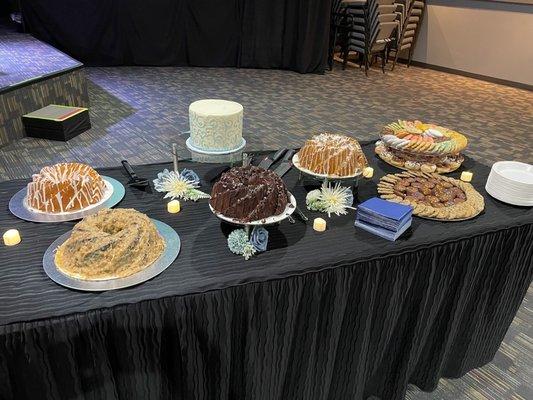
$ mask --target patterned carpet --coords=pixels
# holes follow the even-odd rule
[[[370,72],[368,80],[362,71],[337,69],[324,75],[302,75],[286,71],[233,69],[124,67],[118,68],[86,68],[90,92],[92,129],[67,143],[55,142],[27,138],[0,149],[0,180],[28,177],[40,167],[54,162],[76,160],[99,166],[116,166],[125,157],[133,164],[170,161],[170,143],[179,143],[182,156],[188,156],[185,146],[188,127],[188,105],[194,100],[211,97],[232,99],[242,103],[245,109],[245,136],[250,151],[283,147],[298,147],[310,133],[326,130],[350,134],[362,140],[374,139],[381,126],[396,119],[420,119],[439,123],[465,133],[470,139],[469,155],[489,165],[496,160],[513,159],[533,163],[533,93],[526,91],[429,70],[399,66],[393,73]],[[432,393],[424,393],[413,387],[408,391],[407,400],[437,399],[514,400],[533,399],[533,388],[530,382],[533,375],[533,289],[532,285],[494,361],[458,380],[442,380],[437,390]]]

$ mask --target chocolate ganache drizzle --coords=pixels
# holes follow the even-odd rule
[[[273,172],[256,166],[248,166],[246,167],[236,167],[223,174],[218,182],[213,186],[210,203],[215,211],[229,217],[245,222],[259,220],[280,214],[284,211],[289,200],[286,187],[280,177]]]

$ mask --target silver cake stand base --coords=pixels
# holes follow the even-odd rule
[[[198,148],[193,145],[190,136],[186,141],[186,147],[190,150],[191,154],[191,159],[196,162],[205,163],[228,163],[232,164],[237,163],[242,161],[242,151],[246,145],[246,141],[243,137],[241,144],[236,148],[231,150],[217,151],[208,151]]]
[[[158,220],[152,219],[159,233],[164,240],[166,245],[163,254],[150,266],[134,274],[120,278],[104,280],[87,280],[77,279],[64,274],[58,268],[55,262],[55,253],[58,247],[70,237],[72,230],[62,235],[51,244],[45,253],[43,259],[43,268],[48,277],[58,284],[73,289],[84,291],[104,291],[124,288],[140,284],[157,276],[172,264],[177,257],[181,247],[181,242],[178,234],[172,227]]]

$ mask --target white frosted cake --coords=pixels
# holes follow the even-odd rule
[[[215,99],[204,99],[192,103],[189,107],[190,135],[190,144],[199,150],[208,151],[230,151],[239,148],[243,142],[242,134],[243,120],[243,106],[237,102]]]

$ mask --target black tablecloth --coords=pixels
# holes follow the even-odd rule
[[[409,382],[431,391],[440,377],[458,377],[492,359],[525,294],[533,276],[533,209],[509,206],[490,198],[482,188],[490,168],[468,160],[464,166],[474,172],[474,184],[486,199],[485,212],[472,221],[445,223],[414,218],[412,229],[394,244],[353,227],[354,214],[328,218],[328,231],[319,234],[299,221],[268,228],[271,236],[268,251],[247,261],[227,250],[226,235],[232,230],[210,213],[206,200],[183,203],[179,215],[168,214],[161,193],[145,193],[128,187],[120,207],[133,207],[174,227],[183,241],[179,257],[163,274],[137,287],[101,293],[85,293],[62,288],[47,278],[41,266],[42,255],[55,238],[72,228],[73,223],[39,224],[23,222],[10,215],[7,208],[9,197],[26,184],[20,180],[0,184],[0,227],[19,229],[24,240],[19,246],[0,248],[0,382],[0,398],[74,398],[117,399],[121,398],[242,399],[362,399],[371,394],[387,399],[401,399]],[[393,169],[371,155],[372,148],[364,146],[376,171],[374,178],[360,182],[357,202],[376,195],[376,181]],[[297,184],[297,172],[291,171],[284,180],[303,208],[307,186]],[[152,178],[168,164],[137,167],[139,175]],[[217,166],[182,162],[181,167],[193,168],[203,177]],[[124,182],[128,181],[121,169],[107,169],[100,172]],[[311,219],[319,214],[308,212]]]
[[[300,72],[324,72],[328,49],[329,24],[331,0],[149,0],[79,0],[74,2],[67,0],[22,0],[21,5],[26,28],[38,38],[51,44],[75,58],[89,65],[182,65],[223,67],[228,66],[289,69]]]

